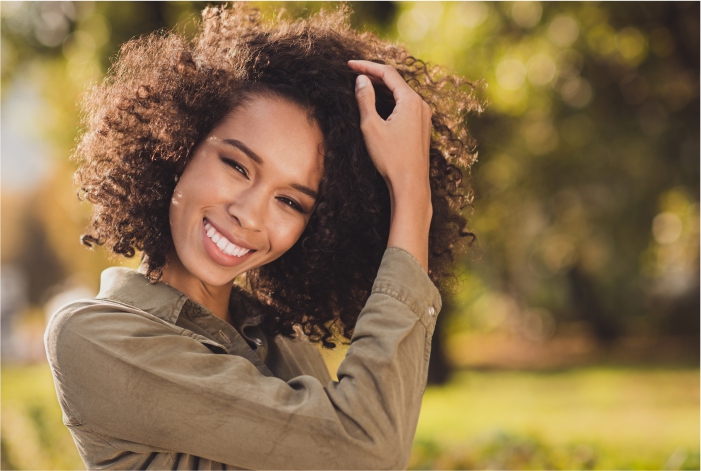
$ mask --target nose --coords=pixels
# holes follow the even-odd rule
[[[254,232],[262,230],[264,220],[267,206],[267,199],[263,193],[262,189],[255,186],[251,186],[237,193],[228,206],[228,214],[237,220],[241,228],[245,230]]]

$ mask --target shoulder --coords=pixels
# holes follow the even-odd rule
[[[49,320],[44,336],[46,353],[51,366],[55,367],[68,357],[73,357],[79,353],[88,353],[92,349],[96,349],[129,337],[156,336],[160,335],[177,334],[174,330],[179,329],[158,318],[138,309],[118,303],[99,299],[86,299],[73,302],[62,307],[53,314]]]
[[[83,299],[64,305],[52,314],[48,321],[44,336],[45,346],[50,363],[56,356],[58,347],[63,343],[66,337],[74,335],[84,328],[88,323],[93,322],[103,314],[117,309],[107,306],[92,299]]]

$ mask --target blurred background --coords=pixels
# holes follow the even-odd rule
[[[479,243],[458,261],[460,286],[447,294],[432,352],[430,375],[411,462],[413,469],[699,469],[699,2],[482,3],[351,2],[353,26],[405,44],[414,55],[434,64],[442,64],[479,84],[480,96],[489,103],[486,112],[466,119],[479,144],[479,160],[470,171],[476,194],[469,224]],[[2,469],[74,469],[83,467],[60,413],[43,348],[43,333],[47,318],[60,304],[97,294],[100,270],[115,264],[134,266],[134,261],[109,258],[102,250],[86,250],[78,240],[88,221],[89,207],[78,201],[72,182],[73,163],[68,160],[79,126],[78,98],[91,84],[100,81],[123,41],[165,27],[191,33],[202,2],[2,2],[1,197]],[[333,4],[295,1],[283,5],[292,15],[303,16]],[[260,3],[263,14],[273,16],[281,3]],[[343,350],[325,354],[332,369],[342,358]]]

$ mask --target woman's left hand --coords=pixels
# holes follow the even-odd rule
[[[367,61],[349,61],[349,66],[360,74],[356,81],[356,95],[359,105],[361,120],[360,125],[367,149],[377,169],[387,183],[390,193],[392,208],[388,246],[400,247],[412,254],[427,271],[428,265],[428,235],[432,213],[429,173],[429,158],[431,119],[431,108],[404,80],[394,67]],[[392,93],[396,104],[391,115],[385,120],[380,117],[375,108],[375,93],[368,77],[376,82],[385,84]]]
[[[362,74],[356,78],[356,93],[361,115],[361,128],[369,154],[379,172],[387,182],[392,192],[404,193],[405,188],[409,191],[416,191],[416,185],[420,183],[428,189],[429,152],[431,119],[431,108],[404,80],[394,67],[362,60],[348,62],[352,69]],[[384,84],[392,92],[396,105],[391,115],[385,120],[380,117],[375,108],[375,92],[369,80]]]

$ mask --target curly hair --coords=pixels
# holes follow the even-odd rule
[[[271,94],[288,99],[308,110],[322,131],[325,149],[324,164],[325,173],[320,184],[318,204],[304,232],[294,246],[279,259],[246,273],[246,288],[265,310],[264,326],[270,334],[294,335],[293,327],[298,324],[311,340],[333,348],[336,334],[350,339],[358,314],[367,300],[389,236],[390,202],[388,188],[369,157],[360,128],[360,116],[354,89],[357,74],[346,65],[349,59],[365,59],[394,66],[409,85],[431,106],[430,184],[433,213],[429,235],[429,277],[440,287],[447,286],[455,251],[474,240],[463,213],[471,205],[472,193],[467,176],[476,156],[475,143],[465,126],[465,115],[482,111],[472,83],[413,57],[403,47],[389,43],[368,32],[360,33],[350,28],[348,7],[342,4],[335,12],[322,12],[301,20],[279,18],[273,23],[264,21],[258,11],[244,4],[227,7],[206,7],[198,33],[191,39],[173,32],[161,31],[125,42],[103,82],[89,90],[83,98],[83,130],[73,156],[80,164],[75,176],[79,196],[94,204],[91,224],[81,241],[88,246],[105,245],[111,252],[132,258],[139,250],[148,262],[147,275],[152,282],[159,280],[172,245],[169,221],[169,207],[178,174],[193,149],[225,115],[252,95]],[[395,104],[389,90],[376,86],[377,111],[385,119],[391,114]]]

